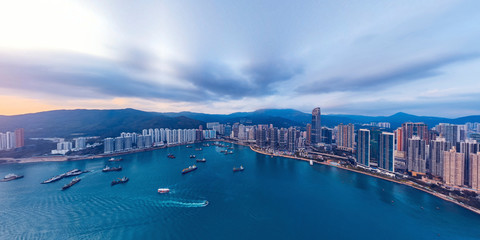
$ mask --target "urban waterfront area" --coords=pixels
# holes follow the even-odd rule
[[[0,185],[0,211],[5,224],[0,225],[0,235],[7,239],[17,238],[68,239],[108,238],[125,239],[140,238],[185,239],[189,238],[216,239],[275,238],[279,239],[316,238],[321,231],[322,237],[329,239],[351,239],[360,234],[373,239],[397,239],[412,238],[435,239],[479,239],[480,216],[456,205],[412,188],[364,175],[318,164],[311,166],[306,162],[255,153],[245,146],[233,145],[232,154],[220,152],[226,148],[212,145],[194,144],[191,149],[185,145],[145,152],[122,155],[123,161],[112,163],[105,159],[59,162],[16,164],[3,165],[0,174],[15,172],[25,175],[25,178]],[[66,191],[60,191],[61,187],[70,180],[64,180],[49,184],[40,184],[44,179],[75,168],[91,171],[81,175],[82,181]],[[124,176],[131,178],[128,183],[110,187],[110,180]],[[122,172],[101,172],[105,165],[122,165]],[[182,175],[180,170],[194,164],[199,167],[197,171]],[[171,193],[158,195],[157,188],[171,188]],[[193,154],[198,158],[205,158],[206,162],[198,163],[189,156]],[[241,165],[246,169],[241,172],[233,172],[232,168]],[[168,158],[167,154],[173,154],[176,158]]]

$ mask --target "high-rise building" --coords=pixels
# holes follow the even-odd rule
[[[311,144],[314,145],[320,143],[321,143],[321,111],[320,107],[318,107],[313,109],[312,114],[311,133]]]
[[[402,129],[403,133],[402,133],[404,148],[398,151],[404,151],[408,152],[408,147],[409,147],[408,143],[408,139],[412,138],[413,136],[417,136],[426,142],[430,141],[429,140],[429,134],[428,127],[426,124],[422,123],[416,123],[408,122],[402,124]]]
[[[354,149],[355,138],[354,125],[350,123],[351,124],[345,125],[342,124],[338,125],[337,143],[337,147],[344,150],[351,151]]]
[[[86,138],[84,137],[80,137],[75,139],[75,150],[82,150],[86,148]]]
[[[330,129],[326,127],[322,127],[322,142],[326,144],[332,144],[333,134],[333,133],[332,129]]]
[[[260,148],[265,148],[267,144],[267,130],[265,125],[258,125],[256,133],[256,142],[257,146],[262,147]]]
[[[268,129],[268,135],[270,147],[272,149],[277,149],[278,147],[278,128],[275,127],[274,129],[273,127]]]
[[[446,141],[446,139],[440,137],[435,140],[431,140],[429,145],[430,145],[429,151],[430,151],[429,157],[427,163],[428,166],[427,171],[428,172],[434,176],[441,177],[443,177],[444,169],[443,171],[444,161],[444,152],[450,150],[452,146],[452,143]]]
[[[306,144],[310,145],[311,143],[311,138],[312,140],[311,136],[312,126],[309,122],[306,126]]]
[[[380,140],[382,132],[383,131],[380,131],[378,127],[371,127],[370,130],[370,164],[375,164],[378,166],[379,166],[380,156]]]
[[[480,152],[476,152],[478,153],[471,153],[470,156],[470,178],[469,180],[471,188],[476,190],[479,191],[480,191]]]
[[[460,186],[464,185],[464,163],[465,159],[463,153],[457,153],[455,147],[451,147],[453,148],[449,151],[444,151],[444,182],[449,185],[456,186]]]
[[[379,152],[378,167],[389,171],[394,172],[394,133],[382,132],[381,136],[380,134]]]
[[[15,147],[18,148],[23,147],[24,145],[24,129],[22,128],[20,128],[15,130]]]
[[[464,168],[465,166],[464,172],[464,176],[465,178],[464,183],[465,185],[469,185],[470,161],[470,157],[472,153],[476,153],[480,150],[479,148],[479,144],[474,140],[467,140],[459,143],[460,150],[459,152],[464,154]]]
[[[396,129],[394,133],[395,133],[396,145],[396,150],[399,151],[404,151],[404,146],[403,131],[401,127],[397,129]]]
[[[104,153],[112,153],[114,150],[114,139],[112,138],[105,138],[104,141]]]
[[[285,150],[287,149],[288,135],[288,130],[284,128],[281,128],[279,131],[279,137],[278,148],[281,150]]]
[[[410,171],[420,173],[426,173],[426,146],[425,141],[418,136],[412,136],[414,137],[408,139],[407,164],[407,170]]]
[[[299,133],[294,127],[290,127],[289,129],[288,127],[287,145],[287,150],[292,153],[294,153],[296,150],[298,145],[298,141]]]
[[[359,129],[357,135],[357,163],[361,164],[362,165],[369,166],[370,164],[370,131],[367,129]]]
[[[123,151],[124,149],[124,138],[120,136],[121,137],[116,137],[115,140],[115,150],[116,152]]]
[[[16,147],[16,142],[15,133],[13,132],[8,132],[10,131],[6,132],[7,142],[6,141],[7,149],[12,149]]]

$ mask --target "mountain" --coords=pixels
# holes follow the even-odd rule
[[[198,128],[199,125],[206,125],[203,121],[197,120],[182,116],[174,117],[165,116],[161,113],[147,112],[131,109],[123,109],[119,110],[59,110],[28,114],[9,116],[0,116],[0,132],[11,131],[17,128],[25,128],[25,137],[62,137],[85,136],[91,136],[110,137],[117,136],[122,132],[139,132],[143,129],[154,128]]]
[[[118,135],[122,132],[139,132],[143,129],[154,128],[195,128],[208,122],[233,123],[238,122],[246,124],[272,124],[277,127],[301,126],[302,127],[311,122],[311,114],[292,109],[262,109],[251,112],[238,112],[230,114],[209,114],[190,112],[166,113],[148,112],[132,109],[122,109],[118,110],[59,110],[11,116],[0,116],[0,132],[11,131],[20,127],[24,128],[26,137],[61,137],[88,136],[113,137]],[[480,122],[480,116],[469,116],[452,119],[438,117],[418,116],[400,112],[390,116],[378,116],[344,115],[334,114],[322,115],[322,126],[333,127],[341,123],[363,124],[373,122],[390,122],[393,129],[405,122],[423,122],[432,127],[442,122],[446,123],[463,124],[467,122]]]

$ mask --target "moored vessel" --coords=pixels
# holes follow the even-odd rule
[[[195,158],[197,156],[193,155],[190,155],[190,158]]]
[[[204,158],[200,159],[196,159],[197,162],[206,162],[206,159]]]
[[[124,159],[122,158],[112,158],[114,157],[111,158],[107,161],[112,162],[116,162],[121,161]]]
[[[22,178],[25,176],[21,175],[18,175],[11,173],[9,174],[7,174],[4,178],[0,180],[0,182],[6,182]]]
[[[129,181],[129,178],[127,177],[122,177],[124,178],[120,178],[116,180],[114,180],[111,182],[111,186],[113,186],[119,184],[125,183]]]
[[[117,171],[121,171],[122,169],[122,167],[121,166],[115,167],[104,166],[106,167],[103,169],[102,168],[102,172],[106,172]]]
[[[192,165],[192,166],[187,167],[189,168],[185,168],[182,170],[182,174],[185,174],[189,172],[193,171],[197,169],[197,166],[196,165]]]
[[[172,154],[168,154],[167,157],[169,158],[173,158],[171,159],[177,158]]]
[[[71,182],[67,184],[62,187],[62,190],[65,190],[69,188],[74,185],[80,181],[81,181],[81,179],[77,177],[75,178],[71,181]]]

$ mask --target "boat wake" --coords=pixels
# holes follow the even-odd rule
[[[205,200],[201,201],[192,201],[188,202],[171,200],[165,200],[167,201],[162,201],[160,204],[161,207],[175,207],[182,208],[180,207],[186,208],[205,207],[208,205],[208,201]]]

